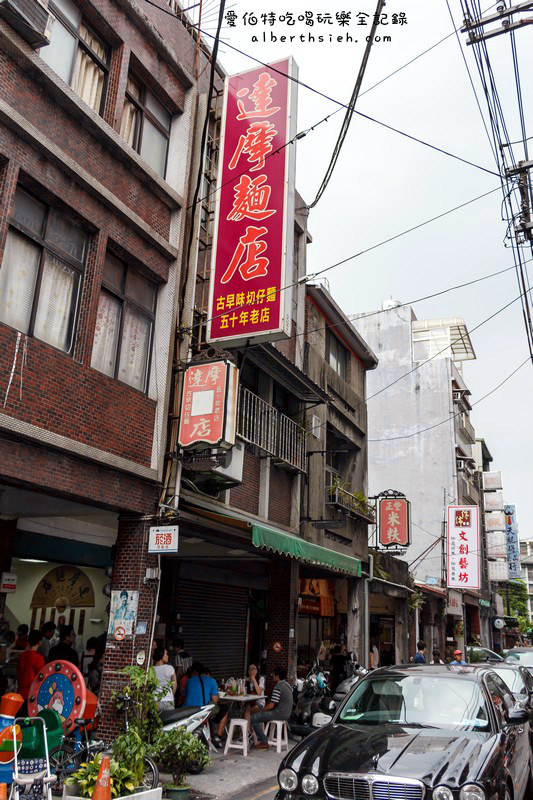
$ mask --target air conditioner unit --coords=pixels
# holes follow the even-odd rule
[[[0,16],[26,41],[35,49],[49,44],[51,28],[54,18],[38,0],[0,0]]]
[[[319,417],[315,415],[312,415],[311,424],[311,431],[314,438],[320,439],[322,424],[321,426],[321,421]]]
[[[467,461],[464,459],[457,459],[456,463],[458,472],[459,471],[463,471],[465,470],[467,465]]]
[[[228,482],[233,484],[242,483],[243,479],[243,472],[245,445],[241,442],[237,442],[228,453],[225,466],[218,466],[213,469],[213,476],[219,476]]]

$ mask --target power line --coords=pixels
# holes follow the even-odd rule
[[[451,152],[439,147],[364,113],[354,109],[352,112],[363,118],[409,139],[432,149],[482,171],[499,177],[498,173]],[[317,95],[335,104],[341,108],[349,109],[349,105],[338,100],[315,88],[295,77],[287,74],[273,66],[266,63],[252,55],[243,51],[226,41],[225,46],[260,65],[265,67],[287,79],[292,81],[305,88]],[[178,18],[175,13],[160,6],[153,0],[144,0],[149,4],[155,7],[159,10],[176,18]],[[216,39],[214,35],[194,25],[198,32],[212,39]]]
[[[315,207],[319,201],[327,187],[332,176],[345,140],[350,126],[363,79],[366,69],[374,39],[375,32],[380,21],[381,12],[385,4],[385,0],[378,0],[371,29],[367,41],[363,57],[345,116],[324,177],[315,197],[312,203],[308,205],[308,209]]]
[[[406,435],[394,437],[389,437],[382,439],[368,439],[367,442],[375,442],[394,441],[408,439],[435,428],[447,423],[463,412],[459,411],[447,418],[439,422],[427,427]],[[523,362],[510,373],[499,384],[486,394],[470,405],[473,407],[478,404],[494,393],[517,373],[521,368],[527,364],[530,359],[527,357]]]

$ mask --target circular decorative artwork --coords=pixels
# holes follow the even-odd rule
[[[61,718],[64,729],[67,732],[73,728],[75,719],[83,717],[86,703],[86,689],[84,680],[78,668],[66,661],[57,660],[49,663],[39,672],[30,688],[28,703],[28,712],[31,717],[36,716],[38,712],[45,708],[49,708],[57,712]]]

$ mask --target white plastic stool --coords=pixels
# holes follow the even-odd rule
[[[283,748],[289,749],[288,740],[288,728],[286,720],[273,720],[268,723],[267,731],[268,745],[276,745],[276,752],[281,753]]]
[[[236,718],[230,721],[229,729],[224,751],[224,755],[226,755],[230,749],[238,750],[242,751],[244,756],[247,757],[248,753],[248,725],[247,720]],[[233,740],[234,733],[239,730],[242,732],[242,742]]]

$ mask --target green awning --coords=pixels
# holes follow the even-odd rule
[[[361,560],[312,543],[277,529],[270,528],[257,525],[253,525],[252,536],[253,545],[258,548],[266,549],[311,564],[322,566],[349,575],[361,576]]]

